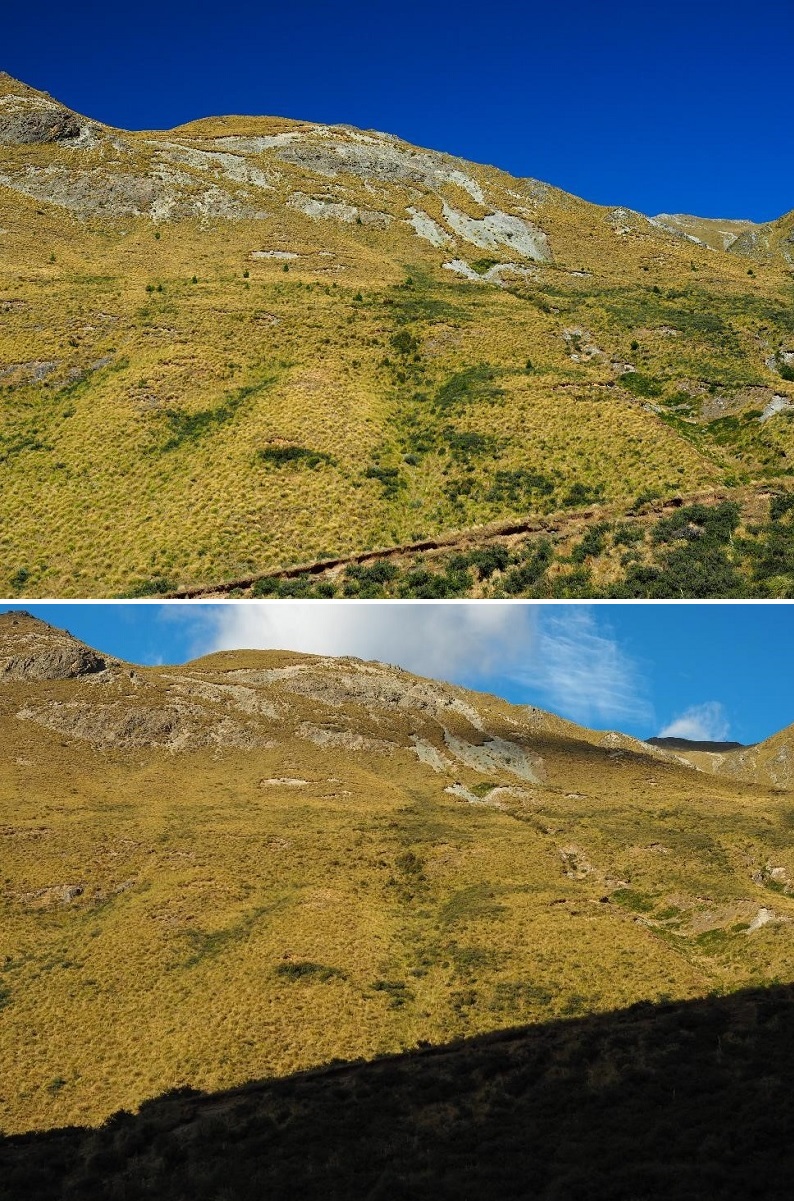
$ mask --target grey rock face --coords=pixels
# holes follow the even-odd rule
[[[58,142],[77,138],[81,134],[83,126],[78,116],[58,104],[18,102],[0,106],[0,144],[17,145]]]
[[[106,660],[89,648],[77,642],[34,648],[30,653],[0,658],[0,682],[12,680],[46,680],[71,679],[103,671],[107,665]]]
[[[109,660],[63,631],[57,630],[21,611],[0,614],[0,684],[20,680],[48,680],[73,679],[102,672],[109,666]]]

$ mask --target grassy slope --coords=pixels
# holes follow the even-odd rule
[[[446,751],[439,720],[414,707],[362,704],[329,695],[348,668],[305,657],[261,653],[201,661],[187,669],[146,669],[132,679],[7,683],[0,694],[0,834],[4,845],[0,952],[2,1129],[14,1131],[78,1122],[92,1124],[176,1085],[216,1089],[343,1059],[375,1056],[523,1023],[609,1011],[639,1000],[682,999],[790,978],[794,959],[790,807],[786,792],[691,771],[555,719],[536,718],[493,698],[447,689],[445,694],[474,704],[487,734],[518,741],[544,760],[545,783],[529,784],[500,769],[475,770],[459,762],[437,773],[410,752],[411,732]],[[109,750],[75,736],[72,703],[87,705],[106,722],[121,710],[139,720],[179,696],[193,707],[183,721],[199,735],[219,719],[241,720],[234,704],[196,692],[242,667],[259,670],[298,663],[309,692],[278,681],[256,686],[257,697],[277,705],[279,718],[247,718],[269,744],[234,750],[211,743],[176,752],[145,745]],[[316,746],[299,733],[304,721],[332,731],[348,730],[391,743],[391,751]],[[470,743],[483,739],[466,718],[445,707],[442,725]],[[47,731],[29,715],[49,706],[62,725]],[[779,918],[748,934],[748,925],[765,906]],[[443,791],[457,783],[485,801],[479,805]],[[413,677],[386,675],[398,697]],[[496,783],[517,789],[490,798]],[[82,888],[67,904],[62,887]],[[263,784],[293,777],[306,785]]]
[[[152,220],[132,217],[74,216],[53,203],[0,188],[0,468],[3,478],[2,589],[24,595],[115,595],[212,584],[297,563],[598,499],[626,508],[643,491],[668,493],[786,477],[794,447],[786,412],[761,425],[754,418],[774,395],[794,397],[774,355],[792,344],[791,281],[782,259],[762,262],[698,248],[649,225],[484,167],[465,167],[489,198],[483,207],[453,182],[420,193],[422,206],[440,222],[442,199],[475,219],[495,207],[530,212],[548,236],[554,260],[503,289],[458,278],[441,265],[458,254],[485,271],[493,255],[465,242],[438,250],[417,238],[403,218],[415,194],[402,183],[373,183],[349,174],[332,183],[346,201],[393,215],[390,229],[313,219],[287,206],[293,193],[324,194],[329,179],[280,160],[271,190],[258,194],[268,218]],[[49,146],[3,147],[3,165],[11,172],[54,164],[110,181],[121,171],[153,172],[152,135],[124,135],[124,154],[105,145],[81,151]],[[232,118],[183,127],[167,140],[195,150],[217,135],[269,134],[302,128],[294,122]],[[263,246],[300,255],[290,262],[249,257]],[[239,185],[220,180],[231,198],[249,201]],[[307,452],[288,459],[267,454],[286,446]],[[587,359],[590,343],[604,352]]]

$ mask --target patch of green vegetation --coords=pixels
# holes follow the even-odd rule
[[[142,580],[132,585],[129,591],[124,596],[131,599],[165,595],[176,590],[177,585],[173,580],[162,576],[157,576]]]
[[[510,559],[509,551],[504,546],[497,544],[471,551],[466,557],[468,561],[467,565],[474,567],[480,580],[487,580],[497,571],[504,571],[508,566]]]
[[[368,565],[352,564],[346,567],[344,575],[343,592],[345,596],[369,599],[384,595],[384,586],[397,578],[399,574],[399,569],[394,563],[383,560]]]
[[[451,285],[436,281],[421,267],[414,265],[405,281],[389,290],[382,303],[390,306],[395,321],[399,324],[407,324],[415,322],[457,321],[467,319],[467,311],[460,303],[460,291]]]
[[[12,458],[25,452],[52,451],[52,445],[42,440],[37,430],[26,431],[15,434],[0,436],[0,463],[6,462]]]
[[[455,373],[446,380],[437,390],[434,403],[438,411],[447,411],[472,402],[493,402],[503,397],[504,391],[496,382],[498,372],[487,364],[481,364]]]
[[[610,528],[609,524],[605,522],[600,522],[589,527],[581,541],[570,553],[570,562],[583,564],[586,558],[599,555],[604,549],[606,542],[606,535]]]
[[[20,567],[14,571],[10,577],[9,581],[11,589],[15,592],[21,591],[28,582],[30,578],[31,574],[29,569],[25,567]]]
[[[315,469],[323,464],[336,465],[336,460],[330,455],[321,451],[312,450],[296,445],[278,445],[262,448],[257,453],[257,457],[260,461],[279,467],[288,465],[305,466],[310,469]]]
[[[164,454],[191,444],[232,421],[245,401],[271,387],[275,382],[277,376],[273,375],[263,380],[236,390],[215,407],[191,412],[185,410],[167,409],[157,415],[158,420],[165,426],[166,440],[152,449]]]
[[[499,469],[492,474],[490,487],[486,495],[486,499],[495,503],[507,503],[514,506],[527,505],[541,497],[551,496],[555,490],[555,484],[553,480],[542,473],[525,468],[519,468],[512,470]]]
[[[652,533],[653,543],[673,542],[679,540],[691,541],[701,539],[713,545],[723,545],[730,542],[733,534],[739,522],[740,514],[739,506],[735,503],[726,501],[716,506],[709,506],[701,504],[688,506],[680,509],[673,514],[658,521]]]
[[[484,275],[490,269],[499,264],[500,260],[489,257],[483,257],[471,262],[472,269],[479,274]]]
[[[288,962],[279,963],[275,969],[275,975],[290,981],[305,981],[325,983],[333,979],[347,979],[347,975],[342,969],[309,961]]]
[[[624,907],[629,909],[634,912],[646,913],[651,912],[654,908],[654,901],[639,891],[629,888],[622,888],[614,891],[611,895],[612,899]]]
[[[604,489],[603,484],[592,485],[576,480],[562,499],[562,504],[566,507],[576,507],[589,505],[603,499]]]
[[[695,937],[694,941],[698,948],[709,954],[718,952],[725,949],[731,940],[731,933],[724,929],[712,929],[701,933]]]
[[[406,485],[404,480],[398,468],[373,464],[364,471],[364,478],[377,480],[383,485],[383,498],[393,500]]]
[[[661,383],[652,377],[639,372],[626,372],[619,376],[618,382],[635,396],[647,398],[661,396],[663,392],[663,387]]]
[[[424,567],[420,566],[409,569],[399,582],[398,595],[403,598],[434,599],[452,598],[466,595],[474,582],[468,570],[450,566],[442,573],[431,571]]]
[[[490,1006],[492,1010],[517,1013],[539,1007],[544,1008],[551,1005],[555,995],[547,988],[528,981],[498,981],[493,990],[493,999]]]
[[[387,994],[391,1008],[398,1009],[403,1007],[413,998],[413,994],[404,981],[378,979],[371,984],[373,991]]]
[[[459,922],[480,918],[497,919],[504,915],[505,907],[495,899],[496,895],[493,890],[486,885],[477,884],[457,890],[449,900],[444,903],[439,914],[439,922],[444,927],[449,927]]]
[[[406,329],[402,329],[390,338],[391,345],[398,354],[406,356],[414,354],[420,351],[420,342],[416,336]]]
[[[451,457],[456,461],[462,463],[468,462],[471,458],[493,453],[498,444],[496,439],[492,436],[470,431],[459,431],[450,426],[445,426],[441,433],[444,443],[448,449]]]
[[[252,595],[257,598],[268,597],[291,599],[328,598],[336,594],[332,581],[316,580],[309,573],[287,578],[275,576],[264,577],[254,582],[251,589]]]
[[[629,546],[633,546],[644,540],[644,530],[640,524],[627,522],[619,525],[615,529],[613,535],[613,541],[616,546],[622,545]]]
[[[530,591],[544,576],[554,558],[554,554],[551,542],[547,539],[540,539],[537,544],[529,545],[523,562],[509,571],[505,577],[503,584],[506,593],[513,595],[522,595]]]
[[[662,565],[630,564],[624,580],[609,590],[609,596],[617,598],[657,599],[685,598],[703,599],[741,597],[747,595],[746,586],[735,565],[721,548],[709,544],[701,545],[696,543],[670,551]]]

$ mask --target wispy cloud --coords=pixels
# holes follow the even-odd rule
[[[621,644],[608,623],[593,610],[579,606],[569,606],[559,610],[544,608],[539,610],[532,653],[512,674],[533,689],[549,707],[582,724],[595,724],[628,722],[633,725],[652,722],[653,712],[647,693],[647,686],[640,665]]]
[[[712,701],[691,707],[675,718],[659,732],[661,737],[674,737],[690,739],[697,741],[723,741],[727,739],[731,727],[724,707],[720,702]]]

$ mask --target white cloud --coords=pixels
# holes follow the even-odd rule
[[[584,724],[621,723],[646,725],[653,719],[638,665],[622,648],[605,621],[583,606],[549,606],[474,602],[465,604],[325,603],[292,601],[211,606],[191,610],[196,654],[232,648],[273,648],[332,655],[349,655],[396,664],[420,674],[499,692],[499,679],[521,684],[525,700]]]
[[[689,739],[697,741],[726,741],[731,726],[724,707],[720,702],[706,702],[691,707],[672,721],[660,731],[660,737],[673,737]]]
[[[522,606],[473,604],[411,604],[347,602],[347,603],[287,602],[212,606],[192,615],[197,623],[196,653],[236,648],[272,648],[331,655],[350,655],[399,665],[420,674],[454,681],[496,673],[503,674],[518,650],[525,649],[532,633],[531,608]]]
[[[592,724],[628,722],[633,725],[652,721],[652,710],[639,666],[620,644],[604,619],[597,619],[592,609],[579,606],[568,606],[559,610],[541,609],[536,643],[531,657],[513,675],[541,693],[550,707],[581,724]]]

